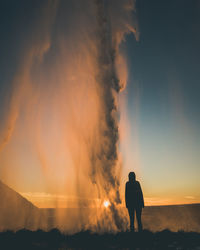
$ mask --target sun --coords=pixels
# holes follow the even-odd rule
[[[103,204],[105,208],[108,208],[110,206],[110,202],[107,200],[105,200]]]

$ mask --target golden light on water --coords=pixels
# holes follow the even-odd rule
[[[110,202],[107,200],[105,200],[103,204],[105,208],[108,208],[110,206]]]

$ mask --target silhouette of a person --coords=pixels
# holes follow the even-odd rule
[[[129,180],[130,181],[126,182],[125,195],[126,207],[127,207],[130,219],[130,230],[133,231],[135,230],[134,226],[134,222],[135,214],[136,213],[137,222],[138,226],[138,231],[142,231],[142,223],[141,218],[142,212],[142,208],[144,208],[144,202],[142,190],[139,182],[137,181],[136,180],[136,176],[134,172],[130,172],[129,175]]]

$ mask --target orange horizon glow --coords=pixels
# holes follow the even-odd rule
[[[77,200],[83,200],[84,202],[84,199],[80,197],[69,197],[65,195],[55,195],[43,193],[20,193],[21,195],[32,203],[39,208],[78,208],[77,205]],[[191,196],[187,196],[180,199],[170,198],[162,198],[154,197],[148,198],[150,197],[144,197],[145,205],[146,206],[158,206],[179,205],[200,204],[200,199]],[[100,208],[102,203],[103,202],[99,199],[95,199],[85,198],[86,201],[87,199],[87,206],[85,207],[92,208]],[[108,200],[104,200],[102,205],[106,208],[110,207],[110,203]],[[122,202],[121,206],[125,208],[125,204],[126,203]],[[66,206],[66,203],[71,205]]]

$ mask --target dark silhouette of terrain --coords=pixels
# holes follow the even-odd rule
[[[48,232],[45,232],[41,230],[36,231],[20,230],[15,233],[10,231],[0,233],[0,246],[2,250],[10,249],[14,250],[15,249],[37,250],[58,249],[62,250],[73,249],[104,249],[102,250],[111,249],[162,249],[200,249],[200,234],[193,232],[173,232],[166,230],[160,232],[154,233],[146,230],[142,232],[137,233],[133,232],[126,232],[115,234],[111,234],[107,233],[103,234],[92,233],[88,231],[77,233],[73,235],[69,235],[61,234],[59,230],[55,229]]]

